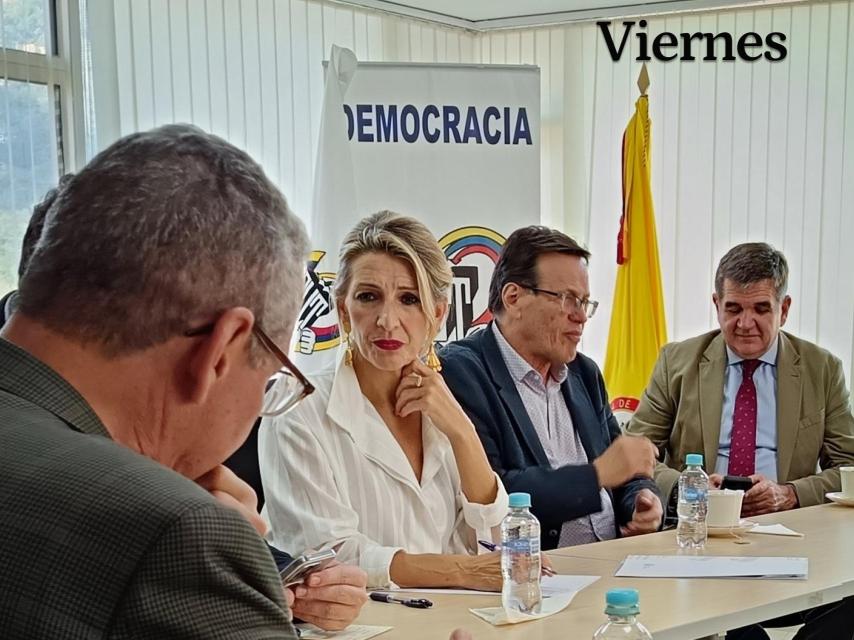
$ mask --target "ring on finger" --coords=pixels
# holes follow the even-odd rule
[[[416,387],[419,388],[422,386],[423,378],[424,377],[417,373],[412,373],[414,374],[410,374],[415,378],[416,383]]]

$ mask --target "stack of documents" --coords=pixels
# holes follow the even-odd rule
[[[629,555],[624,561],[616,573],[616,577],[684,578],[760,578],[783,579],[806,579],[808,572],[808,559],[804,557],[696,556],[657,556]]]

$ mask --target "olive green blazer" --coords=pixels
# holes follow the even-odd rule
[[[819,346],[780,331],[777,365],[777,481],[793,484],[801,507],[825,502],[825,492],[840,491],[839,466],[854,464],[854,418],[840,360]],[[724,375],[727,359],[724,337],[718,330],[680,342],[668,344],[661,351],[651,378],[638,407],[627,428],[630,433],[647,436],[658,448],[663,462],[656,466],[655,479],[664,496],[669,496],[689,453],[704,453],[705,469],[714,471],[717,458],[723,400]]]

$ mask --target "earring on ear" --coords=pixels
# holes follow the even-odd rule
[[[352,366],[353,362],[353,351],[352,340],[349,334],[346,334],[345,341],[346,339],[345,358],[344,362],[346,366]]]
[[[431,343],[428,352],[426,360],[426,365],[435,372],[440,372],[442,369],[441,363],[435,349],[435,343]]]
[[[349,328],[342,324],[341,327],[343,331],[342,338],[345,342],[346,346],[345,348],[344,363],[347,366],[352,366],[353,360],[353,344],[351,336],[349,330]]]

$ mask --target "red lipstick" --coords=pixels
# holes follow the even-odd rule
[[[378,349],[391,351],[396,350],[403,346],[403,343],[397,340],[387,339],[374,340],[373,343]]]

